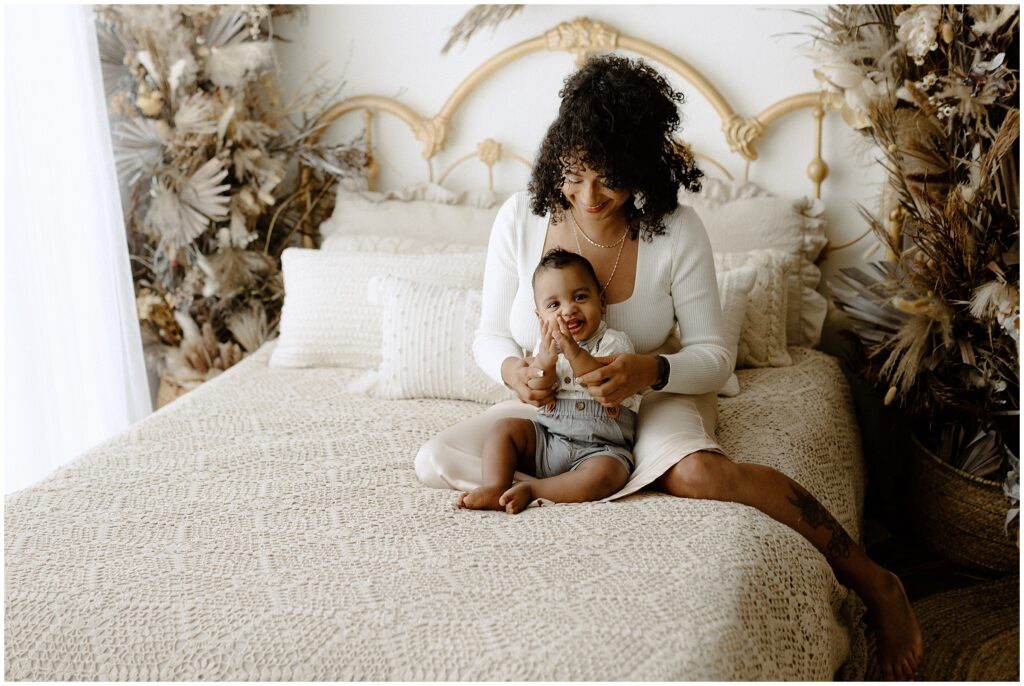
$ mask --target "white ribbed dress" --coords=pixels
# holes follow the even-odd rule
[[[605,320],[609,327],[627,333],[638,353],[665,352],[672,370],[664,390],[646,395],[639,411],[635,452],[638,467],[625,487],[609,499],[620,498],[652,482],[685,455],[700,450],[722,451],[713,435],[717,414],[716,392],[731,375],[733,361],[722,339],[723,322],[711,248],[702,221],[691,207],[682,206],[665,220],[667,233],[639,243],[634,290],[628,300],[608,305]],[[497,214],[489,242],[482,298],[482,319],[473,346],[476,361],[483,371],[500,383],[502,361],[533,349],[540,335],[532,287],[532,273],[541,259],[550,218],[531,214],[529,193],[521,191],[508,199]],[[436,487],[475,488],[481,478],[480,457],[489,428],[502,416],[529,417],[536,408],[510,400],[442,432],[423,447],[416,459],[417,474],[425,483]],[[678,320],[680,335],[678,343],[671,335]]]

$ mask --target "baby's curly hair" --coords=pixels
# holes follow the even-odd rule
[[[683,94],[674,90],[663,75],[641,60],[610,54],[592,58],[580,69],[566,79],[559,95],[561,102],[558,115],[543,139],[528,186],[534,214],[541,216],[550,211],[557,220],[570,207],[561,190],[566,174],[584,165],[601,173],[609,188],[643,194],[643,208],[638,210],[631,201],[625,207],[631,237],[648,240],[665,232],[664,217],[678,207],[677,193],[681,185],[693,192],[699,191],[703,174],[672,136],[681,123],[677,104],[685,102]]]

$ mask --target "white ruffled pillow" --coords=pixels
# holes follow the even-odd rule
[[[335,208],[331,217],[320,225],[324,249],[330,249],[335,236],[356,234],[399,237],[453,243],[464,243],[486,246],[494,220],[504,198],[496,193],[470,191],[457,193],[432,183],[422,183],[403,190],[384,193],[348,190],[340,185],[336,192]]]
[[[755,283],[758,271],[749,265],[729,270],[717,272],[717,277],[724,322],[724,339],[732,357],[734,369],[738,353],[738,346],[748,306],[749,295]],[[740,388],[737,376],[734,371],[717,394],[730,397],[740,394]]]
[[[381,308],[370,303],[367,296],[368,283],[374,276],[400,275],[423,283],[464,288],[482,288],[485,254],[483,250],[466,253],[401,254],[378,252],[335,252],[289,248],[282,255],[285,296],[281,317],[279,341],[268,363],[272,366],[304,367],[341,366],[370,369],[381,362]]]
[[[790,273],[797,263],[794,256],[775,250],[753,250],[744,252],[714,254],[716,272],[720,274],[743,267],[752,267],[756,274],[753,286],[749,293],[746,310],[737,346],[736,367],[776,367],[792,365],[792,360],[787,349],[786,323]]]
[[[378,397],[387,399],[416,398],[460,399],[490,404],[515,397],[509,389],[494,381],[480,370],[474,359],[472,347],[481,312],[481,291],[430,285],[396,277],[376,277],[369,283],[369,298],[382,312],[382,335],[381,364],[376,372],[370,372],[354,382],[353,389],[369,392]]]
[[[790,283],[786,327],[788,345],[815,346],[820,342],[821,330],[827,310],[827,299],[815,290],[820,285],[821,273],[815,263],[828,240],[825,234],[824,205],[821,200],[804,198],[795,202],[774,196],[753,183],[734,184],[713,178],[703,180],[703,189],[698,195],[680,192],[680,202],[693,206],[705,224],[712,248],[717,254],[755,249],[776,249],[794,256],[798,262],[789,275]]]

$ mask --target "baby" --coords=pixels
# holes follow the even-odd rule
[[[534,419],[499,419],[485,445],[482,470],[483,487],[459,494],[459,508],[504,510],[514,515],[538,497],[555,502],[582,502],[602,499],[622,489],[633,470],[634,431],[640,395],[629,396],[620,407],[604,408],[574,379],[603,365],[594,357],[635,351],[626,334],[608,328],[602,318],[606,307],[598,280],[591,263],[581,255],[557,248],[545,254],[532,277],[541,337],[529,364],[547,376],[557,374],[556,401],[538,411]],[[539,478],[512,484],[516,469]]]

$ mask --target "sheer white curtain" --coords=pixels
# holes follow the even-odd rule
[[[23,489],[150,412],[152,408],[137,321],[123,218],[115,172],[92,10],[88,5],[5,7],[4,38],[4,165],[5,439],[5,493]]]

